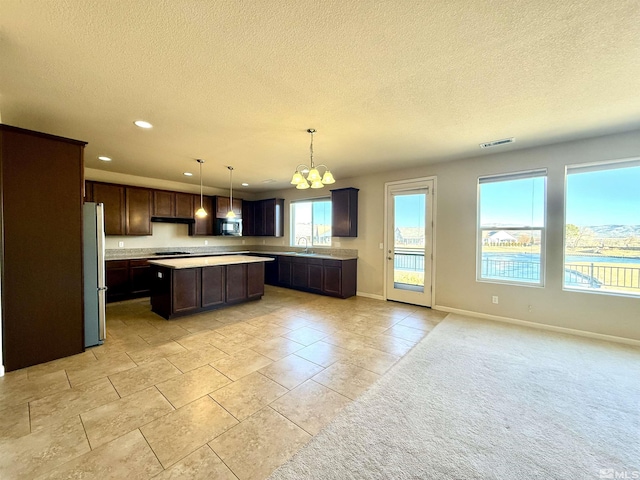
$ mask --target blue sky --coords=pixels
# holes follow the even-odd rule
[[[640,167],[630,167],[611,170],[585,173],[570,174],[567,179],[567,203],[566,207],[567,223],[574,224],[578,226],[592,226],[618,224],[623,225],[640,225]]]
[[[398,195],[394,196],[395,210],[395,222],[397,227],[424,227],[425,223],[425,194],[413,194],[411,195]]]
[[[567,175],[566,222],[577,226],[622,225],[640,225],[640,167],[629,167],[583,173],[575,173]],[[522,226],[542,226],[544,217],[544,178],[534,178],[504,182],[486,183],[481,185],[481,219],[483,225]]]

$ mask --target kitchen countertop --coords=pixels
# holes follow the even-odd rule
[[[202,257],[178,258],[153,260],[149,260],[150,264],[161,266],[174,269],[180,269],[227,265],[248,263],[252,263],[273,261],[273,258],[265,257],[260,257],[241,255],[218,255],[216,256]]]

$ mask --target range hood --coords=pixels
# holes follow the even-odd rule
[[[154,216],[150,217],[152,222],[165,223],[190,224],[195,223],[195,219],[191,218],[167,217]]]

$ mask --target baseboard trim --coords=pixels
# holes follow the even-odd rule
[[[436,310],[479,318],[528,327],[537,329],[562,333],[595,339],[635,346],[640,346],[640,340],[631,339],[615,336],[580,330],[531,322],[512,318],[499,316],[449,307],[435,304],[432,308]]]
[[[357,291],[356,293],[356,297],[357,296],[374,299],[379,300],[385,300],[384,296],[380,295],[373,294]]]

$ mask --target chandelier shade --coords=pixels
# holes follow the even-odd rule
[[[290,183],[296,186],[296,189],[303,189],[312,188],[317,189],[322,188],[326,185],[335,183],[335,180],[332,174],[326,165],[322,164],[315,166],[313,158],[313,136],[316,130],[311,128],[306,131],[311,135],[310,150],[310,166],[302,164],[297,166]],[[324,175],[320,174],[319,168],[324,168]]]

